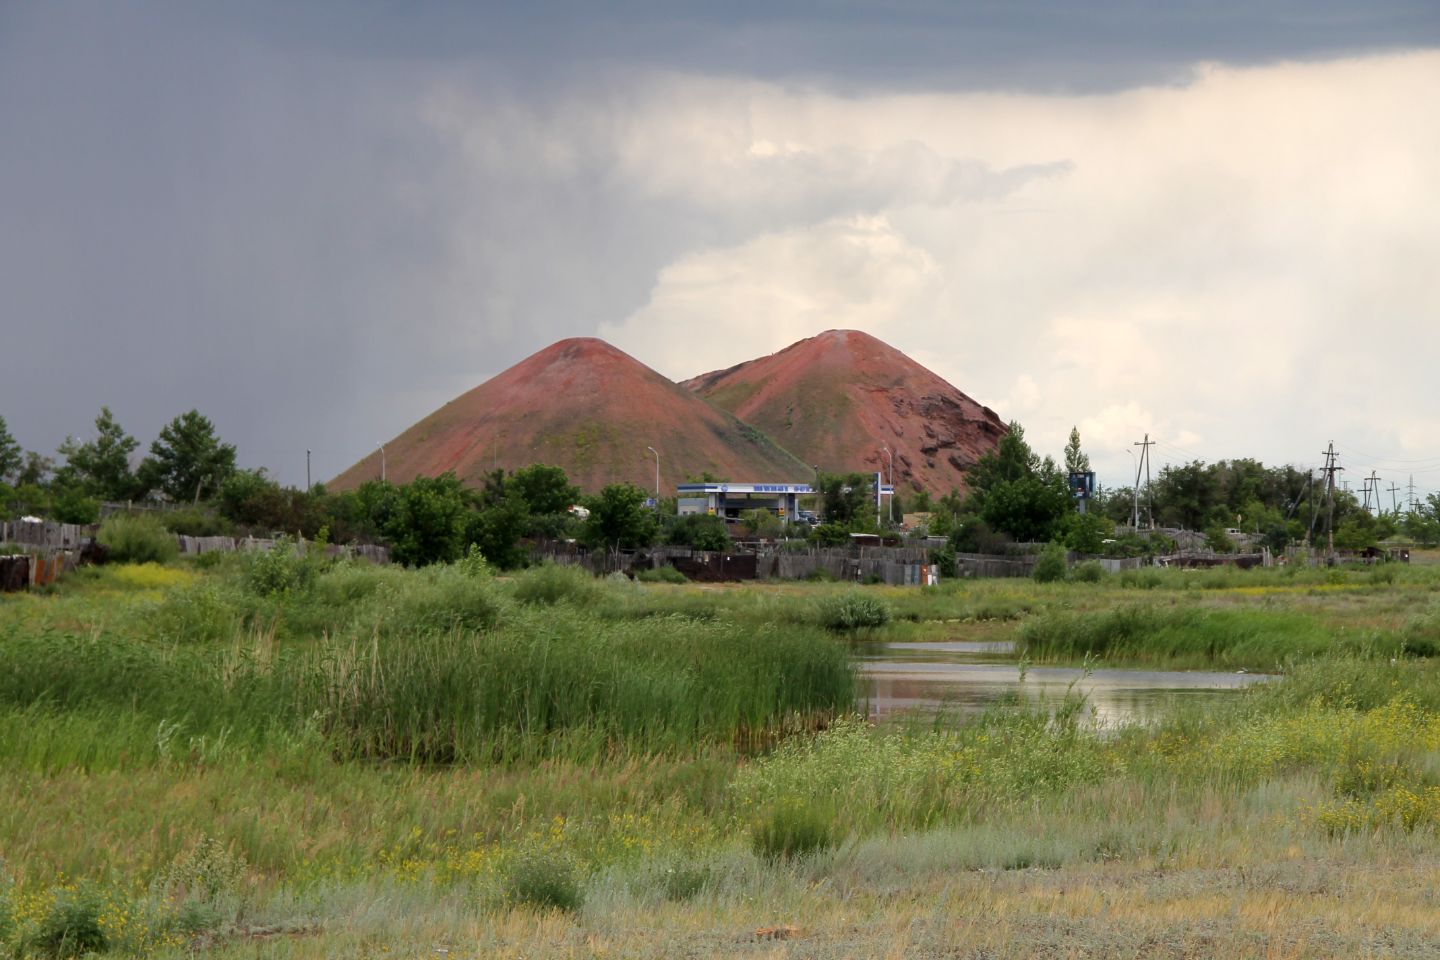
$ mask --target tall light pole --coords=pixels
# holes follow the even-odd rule
[[[893,508],[894,502],[893,479],[893,457],[887,443],[882,445],[887,458],[887,482],[892,488],[891,495],[887,503],[888,515],[889,523],[893,525]]]
[[[311,475],[311,449],[306,449],[306,461],[307,493],[312,490]]]
[[[647,450],[655,456],[656,464],[656,479],[655,483],[656,495],[656,504],[658,508],[660,496],[660,456],[657,450],[651,446],[647,446]]]
[[[380,479],[383,483],[386,479],[386,461],[384,443],[376,444],[380,452],[381,460]]]

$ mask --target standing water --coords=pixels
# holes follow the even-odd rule
[[[906,713],[934,713],[942,710],[962,716],[975,713],[1016,694],[1057,703],[1069,690],[1085,696],[1098,724],[1109,727],[1152,719],[1180,701],[1192,702],[1227,697],[1245,686],[1268,679],[1268,675],[1228,672],[1170,671],[1139,669],[1095,669],[1089,672],[1073,667],[1027,667],[1023,679],[1010,642],[900,642],[872,645],[858,655],[871,719],[882,720]]]

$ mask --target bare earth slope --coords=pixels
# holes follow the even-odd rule
[[[579,337],[555,343],[450,402],[385,444],[386,477],[395,483],[452,471],[472,485],[495,466],[513,470],[536,462],[561,466],[581,489],[592,493],[609,482],[628,481],[653,490],[656,462],[647,445],[660,451],[662,491],[673,496],[675,485],[704,471],[736,481],[806,480],[812,471],[752,428],[603,341]],[[380,476],[380,455],[378,450],[341,474],[330,486],[344,490]]]
[[[686,380],[683,385],[756,427],[804,461],[831,472],[886,469],[882,445],[887,443],[893,457],[894,479],[899,489],[927,489],[939,495],[964,486],[964,471],[985,453],[994,450],[1007,427],[995,413],[897,350],[866,333],[850,330],[832,330],[802,341],[772,355]]]

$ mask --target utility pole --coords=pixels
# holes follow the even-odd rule
[[[1398,504],[1396,494],[1400,488],[1392,482],[1392,483],[1388,489],[1392,496],[1392,510],[1398,517]]]
[[[655,479],[656,499],[657,509],[659,505],[661,487],[660,486],[660,455],[656,449],[651,446],[647,446],[646,450],[655,455],[656,465]]]
[[[1379,477],[1372,468],[1372,473],[1368,479],[1369,485],[1374,497],[1374,508],[1377,515],[1383,513],[1383,508],[1381,504],[1380,495],[1381,489],[1379,485]]]
[[[1153,490],[1151,486],[1149,448],[1156,442],[1149,440],[1147,431],[1142,442],[1133,442],[1131,446],[1142,446],[1142,453],[1137,468],[1136,487],[1132,515],[1133,524],[1138,530],[1138,489],[1140,468],[1143,464],[1146,480],[1147,502],[1147,517],[1149,530],[1154,530],[1153,509]]]
[[[1413,513],[1417,506],[1413,474],[1411,474],[1409,479],[1408,492],[1409,512]]]
[[[1326,462],[1325,470],[1326,476],[1327,544],[1327,557],[1333,563],[1334,554],[1333,529],[1335,473],[1342,468],[1337,467],[1337,456],[1334,450],[1332,441],[1325,452]]]
[[[308,494],[312,490],[311,475],[311,450],[307,448],[306,453],[306,467],[307,485],[306,489]]]
[[[381,482],[386,482],[386,467],[385,448],[383,443],[377,445],[379,449],[381,458],[380,467],[380,478]]]

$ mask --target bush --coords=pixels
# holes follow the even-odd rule
[[[838,582],[838,578],[831,571],[824,567],[816,567],[806,574],[804,580],[811,582]]]
[[[1121,571],[1119,575],[1119,584],[1124,587],[1143,589],[1154,589],[1162,585],[1163,581],[1162,575],[1157,569],[1151,568],[1147,569],[1129,569]]]
[[[1071,572],[1070,577],[1074,582],[1097,583],[1105,580],[1106,572],[1101,563],[1090,561],[1079,565]]]
[[[27,940],[25,953],[34,952],[53,958],[71,958],[104,951],[109,945],[99,921],[102,905],[100,897],[90,888],[75,890],[62,890],[57,893],[51,906]]]
[[[942,548],[932,548],[929,552],[929,563],[933,566],[938,566],[942,576],[952,578],[956,575],[957,565],[957,554],[953,547],[947,545]]]
[[[576,868],[570,860],[560,855],[545,853],[526,853],[519,855],[510,865],[505,882],[505,900],[512,905],[526,905],[543,909],[577,912],[583,904],[584,894]]]
[[[695,549],[713,552],[721,552],[730,550],[732,545],[728,529],[723,519],[717,516],[704,514],[690,514],[674,520],[669,530],[667,542],[673,545],[689,546]]]
[[[598,599],[602,590],[590,573],[582,567],[547,563],[525,573],[519,580],[515,590],[515,596],[521,603],[552,606],[563,601],[580,606]]]
[[[883,599],[864,595],[856,590],[847,593],[826,597],[820,602],[818,614],[821,625],[831,630],[840,631],[879,627],[889,622],[892,617],[892,609]]]
[[[246,563],[245,580],[248,587],[254,592],[262,596],[269,596],[301,590],[309,587],[314,580],[319,568],[318,553],[313,557],[307,552],[300,550],[292,538],[283,536],[276,539],[270,549],[256,551],[248,555]]]
[[[824,851],[837,845],[839,836],[834,809],[822,801],[812,799],[784,798],[777,802],[753,824],[751,836],[752,847],[757,854],[771,860],[790,859]]]
[[[1046,583],[1056,582],[1065,579],[1067,568],[1066,552],[1063,546],[1056,543],[1051,543],[1044,548],[1040,554],[1032,574],[1035,582]]]
[[[178,555],[178,545],[175,535],[171,533],[156,519],[150,516],[121,514],[110,517],[102,525],[97,538],[108,550],[108,559],[121,563],[172,562]]]
[[[198,537],[225,536],[233,533],[233,525],[223,517],[216,513],[207,509],[193,507],[179,510],[165,512],[160,519],[166,528],[175,534]]]
[[[641,582],[656,583],[683,584],[688,582],[687,577],[673,566],[667,565],[658,568],[641,570],[635,578]]]
[[[477,631],[494,625],[500,620],[501,604],[490,579],[473,575],[459,565],[433,568],[413,577],[401,580],[384,594],[388,609],[386,617],[395,628],[408,633],[434,632],[447,633],[457,630]]]

